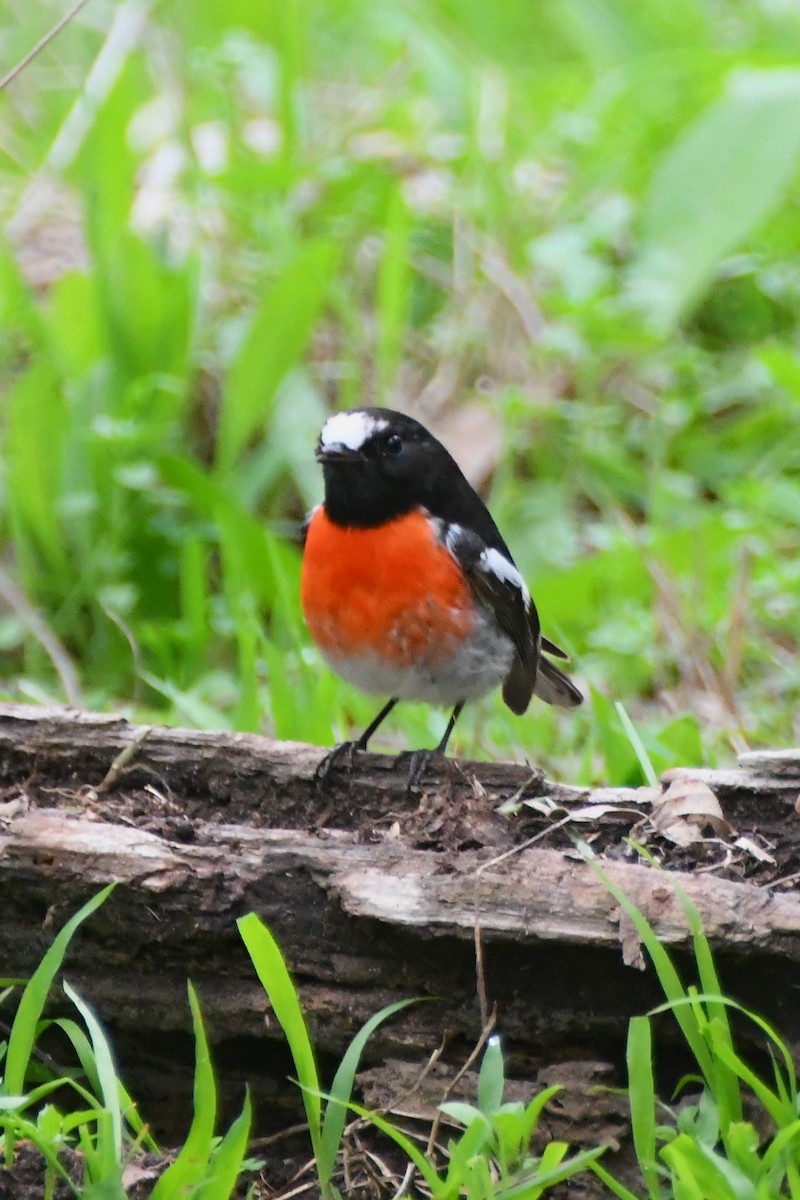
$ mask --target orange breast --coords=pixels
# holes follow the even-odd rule
[[[399,666],[436,662],[452,654],[453,644],[461,641],[473,626],[470,590],[449,552],[438,543],[427,517],[419,511],[406,515],[375,529],[343,529],[330,521],[321,505],[315,512],[309,525],[303,561],[301,596],[305,618],[314,641],[332,659],[377,653]]]

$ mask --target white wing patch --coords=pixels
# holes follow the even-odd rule
[[[492,547],[486,547],[473,559],[475,568],[487,575],[492,575],[498,580],[518,589],[523,597],[526,608],[530,607],[531,597],[525,582],[517,568],[499,551]],[[463,552],[470,541],[470,534],[461,526],[455,523],[447,525],[440,521],[433,519],[437,535],[452,555],[459,561],[459,549]],[[472,542],[480,546],[480,541],[472,534]]]
[[[320,436],[320,445],[324,448],[331,448],[335,446],[342,446],[352,451],[358,451],[375,433],[387,428],[387,422],[361,410],[351,410],[335,414],[326,421]]]
[[[530,593],[519,571],[504,555],[494,548],[488,548],[481,553],[479,560],[481,568],[490,573],[502,581],[518,588],[524,596],[526,607],[530,602]]]

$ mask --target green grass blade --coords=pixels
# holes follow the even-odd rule
[[[477,1105],[481,1112],[488,1116],[499,1109],[502,1103],[505,1085],[504,1062],[500,1039],[496,1034],[489,1038],[484,1052],[478,1077],[477,1092]]]
[[[593,1166],[608,1148],[606,1144],[579,1152],[569,1159],[563,1159],[563,1153],[567,1147],[560,1143],[550,1143],[545,1149],[543,1156],[543,1163],[550,1157],[559,1160],[558,1164],[551,1167],[547,1166],[528,1177],[505,1186],[498,1186],[495,1194],[498,1200],[525,1200],[529,1197],[537,1197],[544,1191]]]
[[[58,1018],[52,1023],[61,1029],[69,1039],[79,1059],[83,1071],[94,1093],[99,1094],[100,1086],[94,1054],[91,1044],[84,1031],[75,1021],[69,1018]],[[124,1120],[146,1147],[153,1152],[158,1152],[158,1146],[141,1117],[133,1099],[120,1079],[117,1080],[119,1102]]]
[[[54,979],[60,968],[72,937],[80,925],[100,907],[110,894],[115,885],[109,884],[87,902],[61,929],[44,955],[23,992],[12,1026],[8,1041],[5,1076],[2,1086],[3,1094],[21,1093],[24,1089],[24,1082],[36,1034],[36,1028]]]
[[[622,703],[617,701],[614,706],[619,718],[620,722],[634,752],[647,782],[651,787],[659,787],[659,779],[644,745],[638,733]]]
[[[694,951],[703,998],[710,1022],[714,1024],[714,1039],[717,1046],[723,1043],[733,1052],[733,1043],[723,991],[717,972],[710,944],[704,932],[700,915],[695,905],[678,880],[670,879],[683,911],[692,934]],[[718,1056],[714,1059],[715,1067],[714,1094],[720,1109],[720,1120],[723,1130],[730,1121],[742,1121],[742,1101],[737,1079],[723,1059]]]
[[[656,1163],[656,1146],[655,1123],[656,1101],[653,1074],[651,1025],[648,1017],[642,1016],[630,1019],[626,1051],[630,1110],[634,1145],[639,1165],[645,1180],[651,1200],[656,1200],[661,1194]]]
[[[800,1142],[800,1118],[785,1126],[777,1131],[764,1152],[763,1165],[765,1170],[769,1170],[786,1152],[793,1142]],[[792,1156],[800,1168],[800,1160],[796,1148]]]
[[[370,1036],[387,1019],[417,1001],[412,999],[394,1003],[385,1007],[367,1021],[350,1042],[335,1074],[326,1104],[321,1130],[317,1167],[321,1179],[331,1180],[347,1116],[347,1107],[352,1095],[354,1079],[363,1050]]]
[[[151,1200],[175,1200],[187,1196],[205,1175],[211,1157],[216,1117],[216,1085],[198,999],[194,987],[189,982],[188,990],[195,1044],[194,1106],[193,1118],[187,1138],[175,1162],[164,1172],[153,1189]]]
[[[715,1053],[730,1070],[732,1074],[746,1084],[753,1092],[777,1125],[784,1125],[788,1119],[795,1115],[791,1107],[782,1102],[775,1094],[741,1058],[725,1040],[714,1046]]]
[[[252,1109],[249,1092],[246,1093],[242,1111],[231,1126],[213,1155],[207,1177],[202,1182],[192,1200],[228,1200],[235,1188],[246,1153],[252,1117]]]
[[[551,1099],[563,1090],[562,1085],[551,1085],[536,1094],[524,1109],[521,1131],[525,1145],[529,1144],[537,1124],[544,1109]]]
[[[774,1051],[778,1051],[783,1061],[785,1079],[780,1071],[777,1060],[773,1059],[773,1067],[776,1079],[776,1090],[772,1091],[762,1080],[758,1079],[759,1088],[763,1090],[762,1102],[767,1108],[766,1100],[767,1094],[776,1119],[780,1125],[793,1118],[798,1109],[798,1097],[795,1070],[790,1050],[767,1021],[730,998],[718,995],[710,996],[700,993],[681,1000],[666,1003],[652,1010],[650,1016],[668,1010],[673,1011],[681,1007],[712,1003],[736,1010],[763,1031]],[[720,1027],[715,1023],[708,1023],[709,1034],[712,1051],[727,1058],[726,1069],[753,1088],[757,1077],[738,1055],[730,1042],[728,1026],[724,1038],[720,1033]]]
[[[711,948],[703,929],[700,915],[693,901],[677,879],[670,875],[665,875],[680,903],[692,936],[695,959],[703,995],[699,997],[693,988],[688,989],[692,1021],[687,1017],[686,1022],[695,1026],[706,1043],[710,1043],[712,1036],[716,1045],[726,1042],[732,1053],[733,1043],[727,1012],[728,1007],[716,969]],[[742,1102],[737,1076],[720,1056],[712,1053],[710,1059],[712,1074],[707,1080],[719,1109],[719,1120],[723,1131],[731,1122],[742,1120]],[[646,848],[638,846],[637,851],[656,869],[662,869]],[[677,1017],[678,1009],[686,1010],[681,1001],[676,1001],[671,1005]]]
[[[620,886],[616,884],[596,862],[590,848],[578,838],[577,843],[588,864],[633,923],[652,961],[664,993],[670,1002],[686,1001],[688,995],[668,954],[645,917]],[[690,1010],[676,1004],[675,1017],[705,1079],[712,1083],[714,1076],[714,1066],[711,1056]]]
[[[595,1160],[590,1164],[590,1168],[618,1200],[641,1200],[641,1198],[632,1192],[619,1181],[598,1162]]]
[[[119,1102],[118,1081],[109,1043],[104,1031],[91,1008],[81,996],[65,980],[64,987],[65,993],[79,1011],[88,1029],[91,1040],[102,1102],[109,1116],[113,1146],[114,1158],[112,1162],[110,1155],[111,1146],[105,1164],[109,1168],[122,1162],[122,1115]]]
[[[249,913],[237,921],[237,926],[257,974],[266,992],[276,1017],[286,1036],[300,1083],[314,1154],[318,1164],[321,1159],[321,1103],[319,1093],[319,1082],[314,1053],[296,990],[279,947],[271,933],[255,913]]]

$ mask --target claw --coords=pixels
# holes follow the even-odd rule
[[[413,792],[419,791],[423,779],[433,760],[444,760],[445,756],[437,749],[421,749],[414,751],[405,751],[396,756],[394,765],[396,769],[402,763],[408,761],[407,792]]]
[[[314,773],[314,781],[322,786],[326,783],[333,768],[337,766],[344,760],[343,765],[346,772],[351,772],[354,767],[356,752],[362,748],[357,741],[346,741],[337,745],[324,756],[319,763]]]

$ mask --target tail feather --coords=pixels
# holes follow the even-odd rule
[[[542,634],[541,641],[541,649],[547,653],[564,661],[568,661],[570,656],[561,648],[544,636]]]
[[[539,661],[534,693],[541,699],[549,704],[561,707],[573,707],[581,703],[584,698],[580,691],[568,676],[549,660],[542,656]]]

